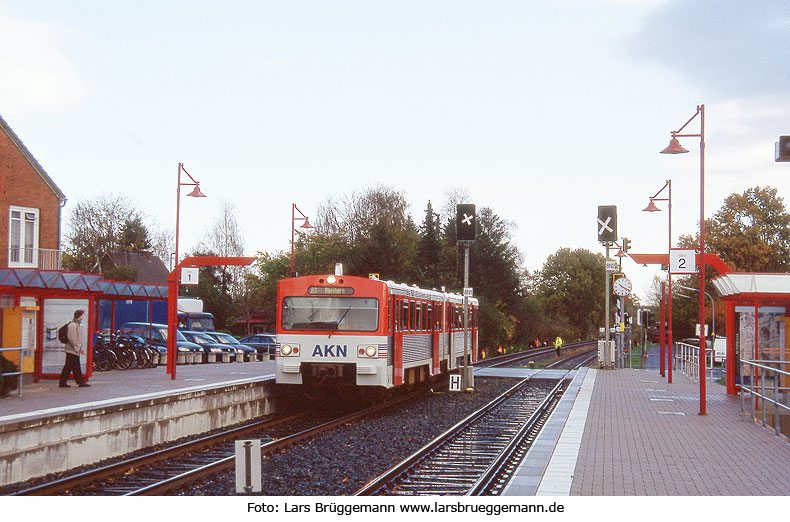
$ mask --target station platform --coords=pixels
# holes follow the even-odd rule
[[[708,383],[706,415],[699,416],[699,384],[674,371],[672,385],[654,369],[632,369],[602,370],[580,370],[504,493],[510,495],[568,496],[699,496],[790,495],[790,443],[741,414],[739,398],[726,395],[724,386]]]
[[[172,394],[240,380],[274,378],[276,367],[275,360],[259,362],[200,364],[192,365],[179,365],[176,370],[176,380],[172,379],[163,366],[157,368],[102,372],[94,372],[89,381],[90,387],[78,388],[72,378],[69,382],[71,388],[59,388],[58,380],[44,380],[23,385],[22,394],[18,395],[15,388],[4,398],[0,399],[0,425],[25,419],[91,408],[99,404],[104,405],[138,401],[143,398],[154,398],[164,394]]]
[[[12,484],[50,473],[63,471],[238,423],[273,412],[278,399],[274,386],[275,361],[178,365],[175,379],[166,373],[164,367],[96,373],[89,379],[90,387],[80,388],[73,384],[68,388],[59,388],[57,380],[24,385],[20,396],[13,393],[0,401],[0,485]]]

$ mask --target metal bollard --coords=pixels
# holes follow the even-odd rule
[[[236,451],[235,455],[236,493],[262,492],[261,461],[261,444],[260,440],[252,439],[254,440],[239,440],[235,441],[235,447]]]

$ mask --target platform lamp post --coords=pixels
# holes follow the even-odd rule
[[[665,184],[654,196],[650,197],[649,204],[643,211],[648,212],[653,212],[662,211],[659,207],[655,205],[655,201],[667,201],[668,205],[668,255],[671,254],[672,244],[672,215],[671,192],[671,180],[666,180]],[[667,310],[668,319],[667,338],[668,351],[667,354],[669,363],[667,372],[668,378],[668,383],[672,383],[673,334],[672,315],[672,281],[671,264],[668,264],[668,292],[669,296]],[[663,343],[660,344],[660,375],[665,376],[665,349]],[[667,198],[662,198],[657,197],[667,188]],[[661,329],[664,330],[664,324],[662,320]]]
[[[181,186],[194,186],[194,189],[186,196],[191,197],[206,197],[199,188],[199,182],[194,179],[184,168],[183,163],[178,163],[178,175],[176,213],[175,244],[174,263],[174,281],[169,281],[168,294],[168,334],[174,338],[177,325],[177,306],[180,271],[179,266],[179,237],[180,215],[180,198]],[[176,373],[177,343],[173,343],[174,347],[170,349],[170,343],[168,343],[167,364],[167,372],[174,380]],[[182,172],[188,177],[190,181],[182,181]]]
[[[705,353],[705,276],[706,267],[705,256],[704,182],[705,164],[705,106],[702,104],[697,106],[696,113],[682,126],[676,131],[672,131],[670,144],[660,153],[665,154],[679,154],[690,152],[681,146],[677,137],[698,137],[700,141],[700,259],[700,283],[699,318],[700,330],[699,341],[700,353]],[[706,415],[706,379],[700,378],[700,415]],[[682,130],[699,115],[700,117],[700,132],[696,134],[682,134]],[[705,358],[701,356],[700,373],[703,377],[706,373]]]
[[[290,277],[296,277],[296,273],[294,267],[294,246],[296,227],[296,220],[304,221],[300,227],[301,229],[310,229],[314,228],[309,222],[308,217],[299,210],[295,204],[292,204],[291,240],[291,268]],[[299,217],[295,216],[298,211]]]

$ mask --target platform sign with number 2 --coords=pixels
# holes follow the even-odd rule
[[[670,252],[670,271],[674,274],[692,274],[697,272],[696,261],[696,251],[692,249],[672,249]]]

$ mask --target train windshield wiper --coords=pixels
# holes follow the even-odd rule
[[[345,311],[338,321],[335,323],[335,327],[334,330],[336,331],[338,330],[340,325],[345,318],[352,307],[352,305],[350,305]],[[329,337],[333,336],[330,332]]]

